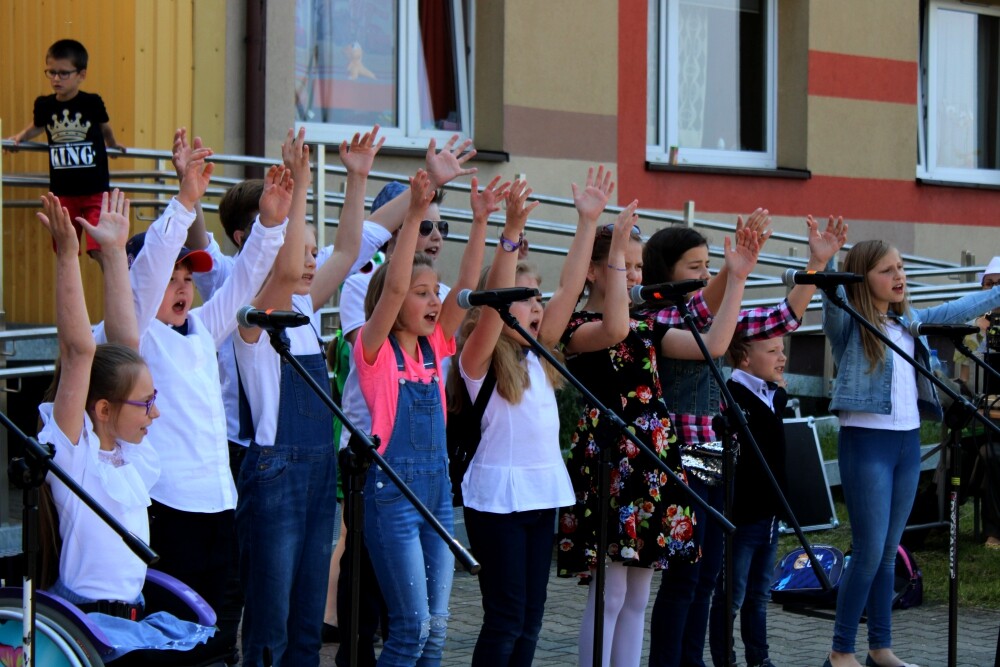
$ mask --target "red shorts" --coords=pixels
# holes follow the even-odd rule
[[[100,216],[103,193],[75,196],[58,196],[62,206],[68,209],[70,218],[77,232],[78,236],[83,232],[82,227],[76,220],[77,217],[82,217],[92,225],[96,226]],[[89,253],[91,251],[100,251],[100,246],[87,234],[85,250]],[[53,241],[53,250],[55,251],[55,245]]]

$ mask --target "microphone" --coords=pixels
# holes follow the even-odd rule
[[[977,333],[980,331],[978,326],[959,324],[945,324],[923,323],[914,320],[909,326],[909,331],[913,337],[930,335],[931,336],[964,337],[968,335]]]
[[[486,306],[497,308],[509,305],[514,302],[526,300],[540,296],[540,292],[534,288],[515,287],[491,290],[475,291],[464,289],[459,292],[457,298],[458,305],[464,309],[481,306]]]
[[[783,273],[782,282],[791,288],[797,285],[815,285],[821,287],[826,287],[843,284],[863,282],[863,275],[847,272],[801,271],[789,269]]]
[[[633,306],[639,306],[651,302],[677,301],[690,293],[705,287],[708,281],[697,279],[662,283],[648,286],[636,285],[631,288],[629,293]]]
[[[310,318],[302,313],[293,311],[259,310],[250,305],[242,306],[237,312],[236,318],[239,325],[245,328],[258,327],[268,330],[298,327],[310,323]]]

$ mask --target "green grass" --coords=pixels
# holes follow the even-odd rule
[[[985,549],[982,540],[973,540],[973,506],[971,498],[960,509],[958,555],[958,594],[960,606],[1000,609],[1000,551]],[[948,529],[936,529],[930,532],[922,547],[912,550],[923,575],[925,604],[947,604],[949,593],[948,556]],[[841,524],[835,529],[805,533],[809,542],[815,544],[830,544],[846,552],[850,545],[851,538],[849,521],[845,505],[841,499],[835,499],[836,511]],[[797,537],[793,534],[780,537],[778,554],[783,554],[799,546]]]

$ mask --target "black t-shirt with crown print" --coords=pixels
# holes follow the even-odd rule
[[[34,126],[45,128],[49,144],[50,163],[49,167],[51,191],[57,195],[75,196],[101,193],[107,191],[109,186],[108,158],[100,125],[110,121],[105,106],[99,95],[80,91],[71,99],[64,102],[58,101],[55,95],[41,96],[34,101]]]

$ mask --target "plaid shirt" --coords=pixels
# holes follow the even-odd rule
[[[775,306],[741,310],[734,335],[750,341],[767,339],[783,336],[797,329],[801,323],[789,306],[787,298]],[[712,424],[713,414],[699,415],[671,414],[674,427],[682,434],[685,444],[713,442],[716,438]],[[700,292],[687,305],[694,316],[700,332],[705,331],[711,324],[713,317]],[[671,306],[658,312],[656,316],[656,322],[671,329],[686,326],[676,307]]]

